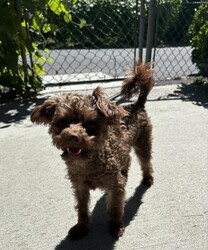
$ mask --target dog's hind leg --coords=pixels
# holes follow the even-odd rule
[[[86,235],[88,232],[88,225],[90,222],[90,220],[88,208],[89,198],[90,194],[89,189],[88,187],[84,185],[85,186],[78,186],[74,188],[75,192],[74,192],[76,200],[77,200],[77,207],[78,217],[78,223],[69,230],[68,237],[73,240],[79,239]]]
[[[152,145],[152,126],[150,122],[149,121],[147,125],[142,127],[140,132],[133,146],[134,146],[135,152],[140,162],[142,172],[143,176],[143,180],[142,183],[147,186],[150,187],[153,183],[153,170],[151,161],[152,155],[151,157]]]

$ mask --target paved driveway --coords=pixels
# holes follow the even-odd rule
[[[126,231],[123,237],[116,242],[107,232],[106,212],[103,193],[98,190],[92,192],[91,202],[92,220],[91,230],[88,236],[79,241],[69,241],[66,237],[68,229],[76,223],[76,213],[74,209],[74,201],[69,180],[65,179],[66,172],[64,164],[60,158],[60,152],[52,146],[50,137],[47,133],[47,128],[31,124],[28,115],[34,105],[43,101],[44,97],[26,102],[22,101],[10,102],[0,105],[1,112],[0,117],[0,188],[1,192],[0,201],[1,206],[0,213],[0,249],[11,250],[49,250],[53,249],[60,250],[84,250],[88,249],[105,250],[170,250],[174,249],[208,250],[208,244],[208,135],[207,92],[207,88],[195,87],[184,85],[173,86],[154,87],[147,103],[147,109],[154,127],[153,132],[154,139],[153,146],[153,159],[155,182],[151,188],[147,189],[140,184],[141,176],[139,165],[135,156],[132,151],[132,163],[127,188],[125,216]]]

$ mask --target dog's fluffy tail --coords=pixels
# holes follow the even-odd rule
[[[139,61],[138,61],[135,66],[135,70],[129,69],[127,71],[127,77],[124,79],[123,84],[121,91],[121,96],[125,97],[126,98],[131,98],[134,94],[139,95],[137,102],[135,104],[136,108],[144,108],[147,98],[148,95],[154,85],[153,72],[151,68],[153,64],[149,63],[143,64]]]

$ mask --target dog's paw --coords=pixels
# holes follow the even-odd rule
[[[113,237],[117,239],[122,236],[125,230],[125,228],[122,223],[110,222],[109,225],[109,232]]]
[[[151,187],[153,185],[154,181],[154,180],[153,176],[145,176],[144,178],[143,176],[142,184],[148,187]]]
[[[87,235],[87,234],[89,230],[87,225],[83,224],[77,224],[71,228],[68,233],[68,238],[71,240],[76,240],[80,239],[86,235]]]

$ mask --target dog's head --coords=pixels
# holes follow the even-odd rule
[[[102,89],[99,87],[94,90],[92,95],[87,95],[71,93],[50,99],[40,106],[35,107],[31,115],[31,121],[35,123],[49,125],[49,132],[52,136],[53,142],[55,146],[63,151],[63,158],[68,161],[70,161],[90,157],[94,151],[99,150],[100,146],[102,146],[105,139],[108,135],[109,128],[114,126],[118,127],[122,118],[128,114],[122,107],[118,106],[108,99]]]

